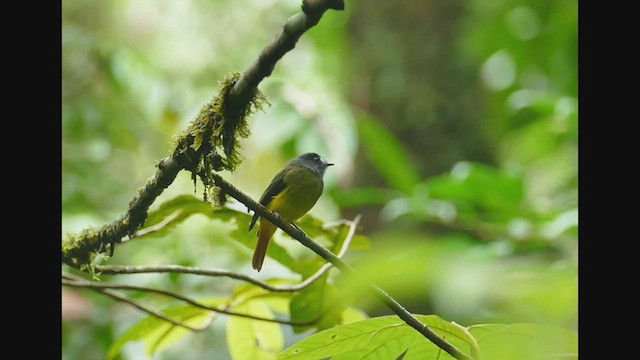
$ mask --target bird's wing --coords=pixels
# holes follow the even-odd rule
[[[285,174],[286,170],[284,170],[277,174],[272,181],[263,194],[260,199],[259,203],[267,208],[272,199],[280,193],[286,188],[287,184],[285,181]],[[259,216],[255,211],[250,224],[249,231],[254,227]]]

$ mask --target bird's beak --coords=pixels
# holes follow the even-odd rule
[[[333,163],[326,163],[325,165],[326,167],[336,165]]]

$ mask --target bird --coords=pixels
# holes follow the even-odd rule
[[[335,165],[328,162],[315,152],[309,152],[298,156],[288,162],[282,170],[274,176],[270,184],[261,196],[259,203],[276,214],[282,219],[297,227],[294,222],[311,210],[322,194],[324,187],[323,178],[327,167]],[[257,234],[258,239],[252,260],[252,268],[259,272],[262,267],[270,241],[277,227],[254,212],[249,228],[250,232],[260,217],[260,222]]]

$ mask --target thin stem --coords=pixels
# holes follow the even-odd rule
[[[84,287],[105,295],[117,301],[131,305],[139,310],[157,318],[168,322],[174,325],[198,332],[205,330],[210,324],[212,322],[213,318],[208,319],[206,323],[199,327],[195,327],[178,320],[173,319],[159,312],[149,308],[137,302],[132,300],[127,297],[109,289],[90,286],[83,286],[74,280],[67,280],[63,279],[61,284],[73,287]]]
[[[85,288],[108,290],[109,289],[128,290],[145,292],[150,293],[154,293],[179,300],[199,308],[232,316],[242,317],[261,321],[300,326],[304,326],[312,324],[307,322],[301,323],[275,319],[270,319],[249,314],[239,313],[206,305],[189,298],[169,291],[158,289],[140,286],[121,284],[106,284],[83,280],[71,280],[63,279],[62,284],[67,286]]]

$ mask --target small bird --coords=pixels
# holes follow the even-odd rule
[[[289,161],[283,169],[273,179],[261,197],[259,202],[269,210],[277,214],[285,221],[293,223],[304,215],[314,206],[321,195],[324,187],[323,178],[326,168],[333,165],[317,154],[310,152],[299,156]],[[251,264],[255,270],[260,271],[272,236],[278,228],[266,219],[260,219],[259,229],[257,234],[258,240]],[[248,230],[251,231],[260,215],[254,213]]]

